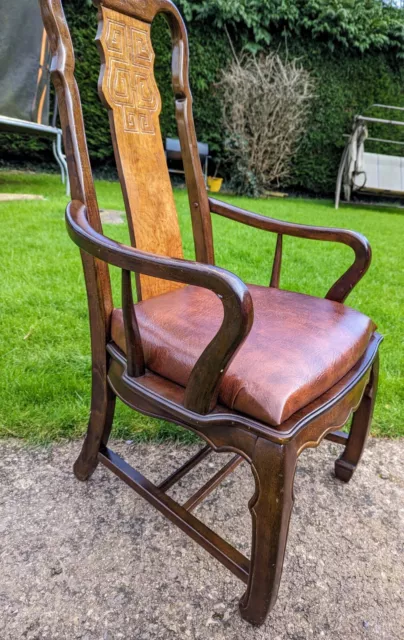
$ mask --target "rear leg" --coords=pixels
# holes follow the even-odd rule
[[[87,432],[82,448],[81,452],[73,467],[75,475],[79,480],[84,481],[90,477],[98,465],[98,454],[101,444],[106,446],[108,441],[112,426],[116,400],[116,396],[109,386],[105,375],[105,379],[100,379],[97,375],[93,374],[91,409]]]
[[[336,477],[345,482],[349,482],[362,456],[372,421],[373,411],[377,392],[379,365],[379,357],[377,355],[372,368],[371,376],[360,405],[354,414],[350,432],[346,446],[340,457],[335,463],[335,473]]]

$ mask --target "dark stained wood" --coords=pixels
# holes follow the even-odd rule
[[[124,318],[125,340],[127,347],[127,371],[129,376],[139,377],[145,374],[145,364],[142,344],[134,306],[131,277],[131,271],[122,268],[122,310]]]
[[[342,379],[327,392],[294,415],[277,428],[258,421],[219,405],[206,415],[197,414],[186,409],[183,404],[184,388],[149,372],[144,377],[135,379],[125,376],[126,359],[122,353],[112,342],[108,347],[108,351],[112,357],[108,377],[109,382],[117,394],[125,403],[134,408],[141,407],[142,412],[162,419],[169,420],[205,435],[226,425],[230,426],[227,437],[229,444],[237,429],[247,430],[249,434],[266,438],[276,443],[285,444],[297,438],[300,444],[308,443],[308,447],[319,445],[318,438],[326,435],[326,431],[335,431],[336,427],[344,425],[348,420],[353,409],[361,399],[369,379],[371,368],[381,341],[381,336],[374,338],[359,363]],[[248,436],[243,436],[244,447]],[[252,458],[248,452],[248,459]]]
[[[227,476],[235,470],[244,459],[239,455],[236,455],[225,465],[208,481],[193,494],[183,505],[187,511],[191,511],[197,507]]]
[[[369,383],[365,390],[364,396],[358,409],[354,414],[351,427],[346,446],[340,457],[335,463],[335,473],[337,477],[345,482],[350,480],[362,456],[371,424],[378,383],[379,365],[379,359],[378,354],[373,365]]]
[[[52,77],[57,91],[73,200],[65,211],[68,234],[81,250],[88,299],[92,356],[92,399],[87,435],[73,471],[80,480],[87,480],[100,461],[248,585],[240,604],[241,615],[252,624],[261,624],[277,598],[293,498],[293,480],[298,456],[306,447],[317,447],[324,437],[345,447],[335,466],[336,475],[345,482],[350,479],[361,457],[370,425],[377,390],[378,352],[381,336],[374,333],[363,356],[341,381],[275,428],[222,406],[216,401],[223,374],[249,334],[254,318],[252,299],[247,287],[237,276],[214,265],[211,212],[278,235],[270,285],[279,288],[284,235],[343,243],[354,249],[354,262],[329,290],[326,298],[342,303],[367,270],[372,256],[368,242],[361,235],[345,230],[298,225],[268,218],[207,197],[198,155],[188,76],[188,46],[186,30],[179,12],[170,0],[93,0],[99,11],[99,42],[102,58],[100,91],[109,113],[115,156],[124,195],[133,247],[120,244],[103,235],[86,143],[80,99],[74,76],[74,53],[60,0],[39,0],[52,51]],[[147,298],[189,284],[210,289],[221,299],[224,313],[222,326],[196,362],[185,389],[147,370],[133,302],[131,274],[135,274],[140,295]],[[252,519],[252,563],[164,492],[211,452],[219,452],[233,452],[236,456],[185,504],[190,510],[243,459],[250,463],[257,487],[249,505]],[[107,448],[117,397],[137,411],[179,424],[197,434],[207,445],[157,487]],[[197,262],[183,260],[176,213],[163,153],[159,123],[160,99],[153,75],[153,53],[150,41],[150,25],[156,15],[163,12],[168,20],[173,44],[172,77],[177,123],[186,176]],[[110,328],[113,306],[108,265],[122,269],[122,299],[127,358],[111,340]],[[350,435],[338,430],[353,416]]]
[[[348,433],[344,432],[345,431],[336,430],[338,431],[333,431],[329,433],[325,436],[325,439],[341,445],[346,446],[348,438]]]
[[[247,589],[240,602],[240,612],[243,618],[254,625],[262,624],[276,600],[281,577],[289,524],[293,503],[293,483],[297,457],[296,448],[292,445],[287,447],[275,444],[263,439],[258,439],[254,452],[252,467],[256,483],[256,492],[249,504],[252,520],[252,537],[251,564]]]
[[[253,320],[253,312],[251,296],[245,284],[234,274],[214,266],[157,255],[119,244],[94,231],[87,220],[85,207],[77,201],[72,201],[65,212],[68,230],[71,237],[81,249],[112,265],[141,274],[204,287],[215,292],[222,301],[224,312],[224,321],[218,332],[200,356],[192,372],[185,392],[184,405],[191,410],[200,413],[207,413],[216,401],[220,382],[228,366],[249,333]]]
[[[282,258],[282,250],[283,238],[282,234],[278,234],[277,237],[275,253],[272,270],[270,284],[271,287],[279,288],[280,282],[280,278]]]
[[[213,199],[209,199],[211,211],[214,213],[253,227],[279,234],[292,236],[315,240],[328,241],[345,244],[351,247],[355,254],[354,262],[329,290],[326,296],[327,299],[343,302],[368,269],[371,261],[371,248],[366,238],[360,234],[350,230],[311,226],[285,222],[247,211],[224,202]]]
[[[91,227],[102,233],[102,227],[87,148],[82,114],[80,97],[74,75],[75,64],[72,43],[60,0],[41,0],[40,5],[43,21],[49,39],[52,56],[51,77],[57,92],[60,119],[63,131],[64,146],[68,164],[71,196],[86,204]],[[113,413],[111,395],[107,383],[107,373],[108,361],[105,346],[109,339],[110,318],[113,305],[108,265],[81,251],[88,301],[90,326],[92,361],[92,376],[91,409],[89,421],[89,431],[80,461],[76,465],[77,474],[87,478],[97,466],[97,449],[103,437],[104,431],[109,429],[110,417]]]
[[[308,420],[305,425],[296,436],[295,443],[299,456],[307,447],[316,447],[330,433],[335,432],[335,427],[339,427],[345,425],[360,405],[363,397],[366,386],[369,380],[371,370],[368,369],[359,381],[354,385],[350,386],[342,396],[332,403],[325,403],[327,410],[322,413],[315,414],[311,416],[311,420]]]
[[[93,371],[92,386],[92,393],[90,417],[86,436],[79,456],[74,465],[74,472],[76,477],[82,481],[88,480],[96,468],[98,463],[98,453],[101,446],[107,444],[112,427],[115,409],[116,399],[116,395],[111,388],[101,376],[97,376]]]
[[[249,573],[249,560],[219,536],[191,514],[164,492],[160,490],[141,474],[133,468],[119,456],[108,448],[102,448],[98,454],[99,460],[139,494],[147,500],[172,522],[193,539],[231,571],[243,582],[247,582]]]
[[[158,488],[163,491],[166,491],[175,484],[203,460],[213,451],[210,445],[206,445],[199,451],[187,461],[178,469],[165,479],[158,485]]]

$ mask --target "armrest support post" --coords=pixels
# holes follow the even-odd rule
[[[272,270],[270,283],[270,287],[279,288],[280,282],[280,278],[282,258],[282,252],[283,238],[282,234],[278,234],[277,237],[275,253]]]
[[[133,301],[133,294],[131,278],[131,271],[122,268],[122,309],[124,325],[126,347],[127,351],[127,371],[129,376],[138,377],[144,375],[145,371],[145,365],[143,349]]]

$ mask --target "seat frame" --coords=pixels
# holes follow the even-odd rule
[[[197,261],[174,258],[117,243],[103,234],[86,144],[79,94],[74,77],[73,49],[60,0],[39,0],[52,51],[52,77],[57,91],[73,199],[66,209],[67,230],[73,241],[80,247],[88,297],[92,353],[92,390],[90,419],[82,450],[74,466],[77,479],[87,480],[101,462],[222,563],[248,586],[239,604],[242,617],[254,625],[262,624],[277,598],[293,500],[293,482],[298,455],[307,447],[317,447],[324,438],[342,445],[344,449],[335,464],[335,475],[346,483],[350,480],[361,457],[370,427],[377,388],[379,335],[374,333],[365,353],[353,369],[331,389],[296,413],[279,427],[272,427],[217,404],[219,386],[225,371],[247,336],[253,323],[252,300],[246,285],[235,275],[214,265],[211,214],[219,215],[278,235],[269,286],[279,288],[283,236],[338,242],[350,246],[355,254],[354,262],[329,290],[325,297],[342,303],[369,267],[371,256],[370,246],[364,237],[351,231],[293,224],[252,213],[208,197],[199,160],[192,116],[192,102],[188,82],[188,55],[186,31],[180,15],[170,0],[93,0],[97,6],[119,12],[125,20],[135,19],[150,24],[157,13],[165,13],[171,30],[173,45],[172,67],[177,119],[189,197]],[[224,305],[223,325],[198,359],[185,389],[154,374],[146,368],[133,298],[131,272],[137,275],[138,293],[142,293],[140,275],[166,281],[196,285],[214,291]],[[207,444],[176,472],[156,486],[108,448],[116,397],[137,411],[178,424],[196,433]],[[251,466],[256,488],[248,506],[252,520],[252,543],[250,560],[211,530],[190,512],[243,460]],[[182,506],[172,499],[166,491],[212,452],[232,452],[236,455],[213,478]],[[110,326],[113,307],[108,264],[122,269],[122,304],[127,356],[111,341]],[[115,152],[119,156],[119,134],[112,129]],[[353,416],[349,434],[339,430]],[[122,168],[117,162],[120,178],[123,183]]]

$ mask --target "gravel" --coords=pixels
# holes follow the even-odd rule
[[[333,461],[338,455],[338,446],[328,443],[302,454],[296,476],[295,503],[279,598],[265,625],[253,629],[238,615],[238,601],[244,587],[237,579],[101,465],[88,483],[79,483],[70,470],[81,445],[77,442],[49,448],[31,448],[11,440],[0,442],[0,640],[151,640],[158,639],[245,640],[323,639],[338,640],[404,640],[404,475],[403,471],[404,441],[371,440],[359,469],[350,484],[344,485],[332,476]],[[248,555],[250,524],[247,502],[254,490],[249,465],[243,463],[194,513]],[[114,441],[111,446],[154,481],[164,478],[196,449],[169,444],[132,444]],[[230,458],[226,453],[209,457],[170,493],[183,500]]]

